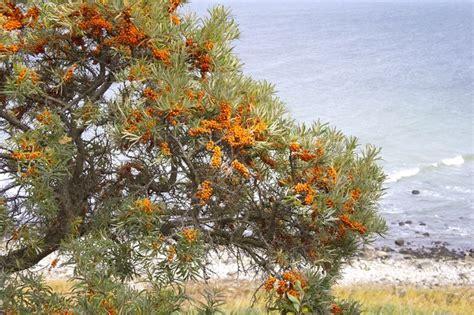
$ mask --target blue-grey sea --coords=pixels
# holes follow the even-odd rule
[[[235,42],[235,51],[243,61],[245,73],[255,78],[267,80],[275,84],[278,96],[286,103],[293,116],[302,123],[319,119],[359,138],[362,143],[371,143],[382,148],[382,164],[388,177],[385,185],[387,189],[379,210],[388,222],[389,230],[386,239],[377,242],[392,245],[394,239],[401,237],[415,246],[430,245],[437,241],[448,242],[451,248],[471,248],[474,242],[474,148],[473,129],[474,121],[473,2],[411,2],[350,2],[288,1],[278,2],[258,1],[195,1],[187,7],[203,16],[211,4],[223,3],[230,8],[241,30],[241,39]],[[411,190],[419,190],[420,194],[413,195]],[[405,221],[413,221],[409,224],[398,225]]]

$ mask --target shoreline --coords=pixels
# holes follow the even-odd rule
[[[413,248],[405,247],[397,250],[387,247],[381,249],[367,246],[361,254],[355,257],[343,268],[340,279],[337,283],[338,286],[367,285],[406,285],[425,288],[431,288],[448,286],[463,287],[474,287],[474,251],[470,250],[469,255],[461,256],[459,253],[441,246],[430,248]],[[232,258],[216,257],[209,266],[209,273],[207,279],[211,281],[245,281],[258,282],[263,280],[260,274],[239,272],[237,264]],[[51,263],[57,256],[51,255],[42,260],[36,270],[42,272],[47,281],[65,280],[71,277],[73,272],[72,267],[60,265],[63,260],[59,256],[59,263],[55,268],[51,268]]]
[[[362,254],[354,258],[352,262],[343,268],[341,280],[337,282],[339,285],[348,286],[355,284],[388,285],[410,285],[416,287],[430,288],[447,286],[474,287],[474,260],[472,248],[467,256],[455,250],[451,250],[442,245],[433,247],[412,248],[408,247],[397,250],[390,248],[366,248]]]
[[[385,247],[392,247],[399,248],[404,246],[417,249],[427,247],[427,248],[444,246],[451,251],[455,251],[457,256],[469,255],[469,251],[474,252],[471,242],[469,242],[469,235],[465,234],[465,231],[457,235],[451,234],[444,234],[439,229],[459,229],[459,224],[450,225],[446,224],[442,228],[438,222],[433,222],[429,219],[420,220],[413,217],[407,218],[403,220],[393,218],[389,221],[388,214],[381,214],[386,220],[388,229],[386,233],[375,241],[372,246]],[[470,220],[470,216],[459,216],[456,220]],[[470,226],[463,222],[461,226]],[[414,190],[419,194],[419,190]]]

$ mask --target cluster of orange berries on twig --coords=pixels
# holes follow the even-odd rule
[[[125,131],[131,134],[135,134],[139,133],[140,129],[143,128],[146,130],[142,132],[140,139],[140,143],[147,143],[152,140],[153,136],[152,134],[152,130],[156,125],[156,119],[150,119],[152,115],[156,114],[155,111],[148,107],[144,112],[137,110],[132,111],[129,115],[125,123]]]
[[[198,111],[203,112],[205,111],[205,109],[203,105],[203,100],[206,93],[202,90],[195,92],[193,90],[189,89],[185,91],[185,93],[188,99],[192,101],[196,101],[196,107],[195,107]]]
[[[250,172],[244,164],[237,160],[233,160],[231,164],[232,168],[236,170],[242,176],[246,178],[250,177]]]
[[[12,2],[8,1],[4,7],[0,9],[0,14],[6,17],[8,19],[2,24],[2,28],[6,31],[12,31],[21,29],[27,26],[33,26],[38,19],[40,13],[38,7],[31,7],[24,15],[21,10],[21,9]]]
[[[137,46],[147,38],[144,32],[138,29],[131,20],[131,13],[129,9],[123,12],[122,19],[124,20],[118,26],[118,35],[113,38],[112,37],[111,44],[116,44],[130,46]]]
[[[39,122],[45,125],[50,125],[53,121],[52,113],[48,110],[45,110],[37,115],[36,118]]]
[[[77,64],[74,64],[68,68],[65,73],[63,77],[63,80],[66,82],[70,81],[74,76],[74,72],[77,67]]]
[[[172,245],[168,247],[167,252],[167,258],[168,262],[174,261],[172,260],[175,258],[177,251],[176,252],[176,247]]]
[[[147,214],[151,214],[156,208],[156,207],[147,196],[144,198],[139,200],[135,203],[138,208]]]
[[[304,290],[307,286],[307,281],[299,271],[295,270],[284,272],[279,278],[271,276],[267,279],[264,285],[265,290],[268,292],[275,290],[277,294],[281,297],[286,297],[289,295],[298,298],[301,293],[297,286],[297,284]]]
[[[12,152],[11,156],[14,160],[21,161],[31,161],[39,159],[44,157],[44,154],[37,144],[27,141],[21,141],[19,145],[20,145],[20,150],[17,150]]]
[[[263,162],[269,166],[269,167],[274,168],[277,166],[277,162],[269,156],[266,154],[260,154],[259,156],[262,161]]]
[[[236,115],[232,118],[232,107],[226,102],[220,103],[220,110],[217,116],[213,119],[205,119],[200,122],[199,126],[190,128],[187,133],[193,137],[211,134],[213,132],[219,132],[222,137],[223,142],[227,144],[234,149],[240,150],[254,144],[257,138],[267,127],[265,123],[258,119],[243,119],[243,110],[241,106]],[[221,161],[222,148],[215,148],[208,144],[208,150],[213,151],[213,157],[211,161],[212,165],[217,168]],[[235,169],[244,177],[249,177],[250,173],[246,167],[236,159],[231,166]]]
[[[18,52],[19,48],[17,45],[10,45],[6,46],[1,43],[0,44],[0,53],[5,53],[9,54],[10,53],[14,53]]]
[[[171,63],[170,54],[170,50],[167,48],[163,48],[161,49],[154,47],[152,49],[152,55],[153,55],[155,59],[162,61],[165,65],[170,65]]]
[[[25,68],[22,68],[19,72],[16,81],[17,84],[20,84],[24,82],[28,79],[30,79],[32,84],[36,85],[39,81],[40,79],[38,74],[33,70]]]
[[[358,222],[353,221],[346,215],[340,215],[339,218],[343,225],[351,230],[355,231],[361,234],[362,235],[366,233],[367,232],[367,228],[365,226]]]
[[[180,18],[176,15],[174,13],[178,7],[180,4],[181,6],[181,0],[170,0],[169,9],[168,7],[168,12],[170,15],[170,19],[174,24],[179,25],[181,22]]]
[[[129,49],[140,46],[143,44],[150,50],[153,57],[167,65],[171,64],[170,57],[170,52],[168,48],[157,48],[149,41],[149,37],[133,23],[130,9],[124,10],[120,15],[120,22],[114,26],[105,16],[101,14],[97,8],[91,5],[84,4],[79,11],[73,13],[71,16],[76,16],[82,18],[78,24],[79,28],[85,32],[87,36],[94,38],[100,38],[107,35],[109,37],[102,41],[96,49],[94,55],[99,55],[101,50],[102,45],[113,47],[128,47]],[[78,44],[84,43],[79,36]]]
[[[196,193],[196,197],[201,200],[201,204],[205,204],[211,197],[213,193],[213,190],[211,182],[207,180],[204,180],[200,185],[198,192]]]
[[[25,152],[21,151],[14,151],[11,156],[12,156],[13,159],[17,160],[30,161],[38,159],[42,157],[43,155],[44,154],[40,151]]]
[[[27,69],[23,69],[19,72],[16,82],[18,83],[16,84],[21,84],[26,78],[28,73]]]
[[[222,150],[220,146],[216,145],[213,141],[209,141],[207,145],[206,144],[206,149],[213,152],[213,154],[211,160],[211,166],[216,169],[220,167],[222,162]]]
[[[351,214],[354,212],[354,205],[361,197],[361,190],[357,188],[350,192],[350,200],[346,201],[343,205],[343,210]]]
[[[330,310],[332,314],[342,314],[342,310],[340,306],[336,304],[332,304]]]
[[[207,73],[212,70],[213,62],[210,53],[209,55],[210,50],[214,47],[214,43],[210,41],[205,42],[205,44],[201,47],[191,38],[186,38],[186,46],[189,54],[192,60],[193,65],[195,68],[200,70],[201,76],[204,80]]]
[[[193,228],[184,228],[181,233],[185,240],[189,243],[193,243],[197,240],[198,236],[198,230],[197,230]]]
[[[143,93],[144,97],[148,99],[149,100],[154,101],[158,100],[159,94],[154,90],[148,87],[144,89]]]
[[[300,144],[296,142],[292,142],[289,146],[290,150],[293,154],[296,157],[306,162],[312,161],[313,160],[322,156],[324,152],[322,148],[317,148],[315,153],[311,153],[308,149],[304,149]]]
[[[170,156],[172,155],[170,147],[168,143],[167,142],[164,142],[160,143],[160,148],[162,153],[166,156]]]
[[[21,84],[27,80],[29,79],[33,85],[37,85],[40,79],[39,75],[33,70],[25,68],[22,68],[19,72],[16,81],[17,84]]]
[[[316,193],[309,183],[297,183],[294,188],[295,192],[299,194],[304,193],[306,194],[304,201],[305,204],[308,205],[312,204],[315,196],[316,196]]]
[[[300,144],[296,142],[291,142],[293,143],[290,143],[289,147],[291,152],[297,152],[301,149],[301,145]]]
[[[100,37],[105,31],[112,32],[113,28],[112,24],[108,21],[101,15],[97,9],[89,5],[83,4],[78,12],[73,13],[73,16],[81,16],[82,20],[78,24],[79,29],[80,29],[95,37]]]

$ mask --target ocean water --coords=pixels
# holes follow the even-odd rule
[[[195,1],[187,7],[202,16],[212,4],[223,3],[230,7],[240,27],[241,39],[235,42],[235,51],[243,61],[245,73],[255,78],[267,80],[275,84],[278,95],[287,105],[294,118],[302,122],[308,122],[319,119],[359,138],[362,143],[372,143],[382,148],[382,164],[388,176],[386,183],[387,192],[379,208],[389,226],[389,233],[379,243],[394,245],[392,241],[400,236],[415,246],[428,246],[437,241],[448,242],[451,248],[470,248],[474,242],[474,117],[473,2],[364,2],[328,2],[308,1],[262,2],[257,0],[248,2],[224,1]],[[399,227],[399,222],[408,220],[413,222]],[[413,195],[411,190],[419,190],[421,194]]]

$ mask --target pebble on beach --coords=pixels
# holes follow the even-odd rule
[[[399,246],[404,246],[405,242],[403,239],[396,239],[394,243]]]

